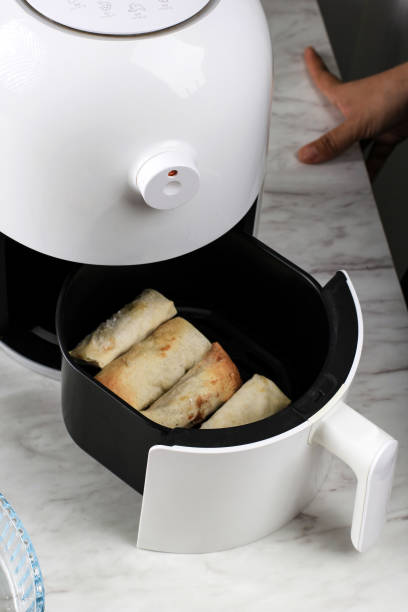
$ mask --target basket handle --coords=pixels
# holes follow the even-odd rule
[[[372,546],[378,538],[386,521],[386,510],[391,492],[398,445],[397,441],[367,419],[344,403],[340,401],[334,409],[329,412],[312,426],[309,442],[321,445],[347,464],[355,473],[357,480],[357,485],[351,531],[351,539],[354,546],[358,551],[363,552]]]

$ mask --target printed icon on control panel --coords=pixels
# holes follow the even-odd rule
[[[83,8],[86,8],[86,4],[80,0],[68,0],[68,5],[70,6],[71,10],[72,11]]]
[[[112,17],[116,14],[112,11],[112,2],[102,0],[98,0],[98,5],[103,13],[103,17]]]
[[[133,19],[145,19],[146,17],[146,7],[142,4],[139,2],[131,2],[129,5],[128,12],[131,13]]]
[[[173,6],[171,4],[170,0],[158,0],[159,8],[159,10],[173,10]]]

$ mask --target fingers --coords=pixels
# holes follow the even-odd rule
[[[338,86],[342,84],[341,80],[339,79],[330,72],[319,54],[315,51],[313,47],[307,47],[304,53],[304,57],[307,69],[313,81],[318,88],[331,102],[335,103],[335,97]]]
[[[359,125],[351,120],[347,120],[315,141],[306,145],[299,150],[297,156],[302,163],[311,164],[321,163],[333,159],[346,150],[353,144],[361,139],[363,135],[360,131]]]
[[[359,133],[358,127],[356,123],[349,119],[342,124],[325,134],[317,140],[301,148],[298,152],[298,158],[301,162],[309,164],[321,163],[333,159],[350,147],[351,145],[362,137]],[[320,55],[315,51],[313,47],[306,47],[304,54],[305,62],[311,78],[318,88],[332,103],[336,104],[339,86],[343,83],[328,70]]]

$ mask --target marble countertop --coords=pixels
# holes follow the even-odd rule
[[[363,555],[356,552],[350,543],[350,526],[355,484],[351,470],[336,460],[322,489],[304,513],[276,533],[250,545],[222,553],[194,556],[158,554],[134,548],[142,498],[72,443],[61,420],[59,383],[29,372],[0,352],[0,488],[20,513],[37,550],[45,578],[47,611],[52,612],[84,611],[193,612],[233,612],[307,611],[399,612],[405,609],[408,593],[406,570],[408,535],[408,424],[407,413],[408,379],[408,318],[359,148],[324,166],[304,167],[296,160],[295,150],[341,119],[311,84],[302,62],[302,49],[312,43],[334,68],[334,60],[316,0],[263,0],[274,42],[276,80],[269,158],[259,237],[269,245],[313,274],[323,284],[339,269],[348,270],[361,300],[365,322],[365,346],[358,374],[347,401],[400,441],[400,450],[388,521],[378,545]]]

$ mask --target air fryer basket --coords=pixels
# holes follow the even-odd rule
[[[57,311],[57,332],[63,355],[62,378],[62,402],[65,424],[73,439],[87,452],[138,491],[142,493],[149,449],[156,444],[205,447],[239,445],[269,438],[299,425],[327,403],[348,376],[355,355],[358,333],[357,317],[345,275],[338,273],[324,289],[310,276],[254,238],[234,229],[215,242],[193,253],[171,260],[147,265],[124,267],[84,266],[68,278],[60,296]],[[180,314],[190,321],[212,341],[219,341],[237,365],[245,381],[257,372],[275,381],[293,401],[289,407],[274,416],[246,426],[216,430],[182,429],[171,430],[152,422],[93,379],[96,369],[76,363],[68,353],[83,337],[114,312],[134,298],[143,288],[155,288],[174,301]]]

